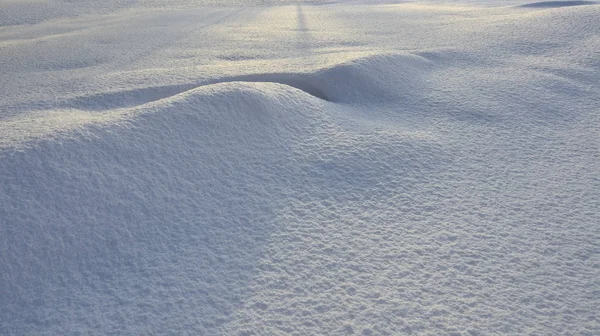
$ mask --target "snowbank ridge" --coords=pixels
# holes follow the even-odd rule
[[[54,322],[64,319],[70,307],[88,307],[77,311],[110,327],[110,311],[159,313],[156,300],[148,306],[123,306],[109,298],[114,294],[152,297],[156,288],[146,281],[180,283],[171,289],[200,299],[192,309],[205,317],[206,327],[235,306],[237,292],[249,278],[274,219],[273,207],[290,173],[288,164],[295,140],[315,127],[320,118],[314,114],[315,103],[297,96],[297,92],[278,85],[266,83],[226,83],[190,91],[151,113],[140,115],[123,127],[88,128],[86,135],[55,141],[40,142],[25,151],[4,155],[0,161],[3,190],[0,194],[0,234],[1,256],[0,295],[2,299],[0,333],[7,335],[33,333],[37,325],[45,325],[46,334],[77,332],[64,324]],[[94,286],[95,279],[120,284],[115,288]],[[193,268],[174,271],[171,266],[192,261]],[[227,275],[233,269],[246,269],[232,278]],[[229,293],[230,297],[216,297],[206,292]],[[166,271],[159,276],[149,270],[157,267]],[[185,326],[185,313],[177,324]],[[195,325],[197,334],[208,332]],[[77,317],[66,317],[76,324]],[[120,329],[104,329],[110,333]]]
[[[409,88],[424,68],[428,65],[427,61],[419,56],[407,54],[395,54],[393,55],[374,55],[353,60],[323,69],[313,73],[261,73],[219,78],[204,81],[195,84],[142,88],[133,90],[99,94],[65,101],[56,105],[57,108],[69,108],[85,110],[105,110],[132,107],[168,98],[192,89],[215,84],[235,82],[263,83],[272,83],[290,86],[322,100],[344,103],[359,102],[381,99],[394,99],[398,92],[398,87]]]
[[[395,97],[385,83],[404,83],[409,92],[420,68],[429,63],[421,57],[406,55],[381,55],[359,59],[307,74],[259,74],[225,78],[206,85],[159,87],[86,97],[66,102],[64,108],[88,110],[91,116],[118,114],[114,109],[134,111],[119,123],[93,121],[68,137],[38,141],[29,148],[15,152],[10,148],[0,149],[0,181],[5,188],[0,194],[0,243],[1,249],[0,295],[4,302],[0,310],[2,334],[25,334],[38,331],[39,324],[49,334],[89,330],[77,319],[101,321],[107,333],[137,330],[164,330],[178,324],[183,327],[191,310],[203,318],[184,331],[212,335],[232,314],[258,265],[263,245],[282,222],[278,215],[283,200],[304,189],[319,193],[326,184],[340,190],[339,197],[354,199],[360,191],[403,176],[402,168],[434,169],[437,158],[431,158],[436,149],[422,140],[396,136],[394,141],[383,133],[382,157],[370,155],[371,137],[352,141],[337,119],[345,104],[377,104]],[[173,299],[189,301],[179,321],[132,323],[124,329],[124,324],[108,322],[112,313],[159,316]],[[120,301],[126,297],[147,302],[141,305]],[[392,158],[400,164],[391,170],[385,161]],[[67,317],[67,311],[76,308],[78,316]],[[117,287],[97,287],[98,281]],[[347,178],[357,179],[354,186],[347,184]],[[157,292],[167,289],[166,298]]]
[[[32,140],[67,134],[72,130],[76,130],[87,125],[109,124],[148,111],[146,104],[160,105],[178,100],[181,94],[193,92],[211,92],[211,86],[229,83],[231,88],[244,83],[263,83],[289,87],[303,92],[314,98],[332,103],[362,105],[408,98],[418,91],[422,74],[431,68],[431,62],[420,56],[407,54],[388,54],[363,57],[325,68],[312,73],[261,73],[211,79],[200,82],[181,85],[150,87],[84,96],[53,103],[50,109],[42,103],[32,104],[31,113],[4,119],[0,125],[0,130],[4,135],[0,142],[0,148],[18,147]],[[231,92],[231,99],[237,99],[235,92]],[[44,110],[36,110],[35,106],[44,106]],[[259,87],[274,87],[271,85]]]

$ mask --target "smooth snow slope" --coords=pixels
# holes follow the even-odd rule
[[[551,3],[491,2],[475,7],[453,2],[398,4],[346,2],[317,6],[318,2],[279,6],[283,1],[244,3],[174,2],[10,1],[0,5],[0,335],[375,335],[600,334],[600,20],[600,5],[583,1]]]

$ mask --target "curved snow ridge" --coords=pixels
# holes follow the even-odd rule
[[[199,83],[167,86],[148,87],[121,91],[103,93],[69,99],[54,105],[58,108],[69,109],[76,109],[88,111],[98,111],[103,112],[123,108],[132,108],[158,101],[171,98],[185,92],[199,88],[218,84],[235,82],[258,83],[270,83],[290,86],[320,99],[328,100],[326,96],[318,89],[312,85],[306,74],[286,73],[266,73],[262,74],[257,74],[227,77],[203,81]]]
[[[196,83],[180,85],[151,87],[104,93],[74,98],[55,104],[54,108],[65,109],[77,109],[89,111],[104,111],[121,108],[129,108],[173,97],[181,93],[200,87],[230,82],[271,83],[290,86],[322,100],[339,103],[362,103],[379,102],[383,99],[390,100],[401,98],[405,89],[413,88],[424,70],[431,65],[431,61],[418,55],[406,54],[385,54],[368,56],[341,63],[310,73],[260,73],[225,77],[207,80]]]
[[[226,82],[198,88],[186,91],[174,98],[140,111],[140,114],[128,123],[137,125],[150,119],[158,125],[169,124],[176,120],[184,119],[191,123],[196,123],[195,132],[206,131],[210,134],[218,129],[224,134],[228,134],[233,137],[242,136],[257,132],[262,136],[276,137],[279,141],[284,138],[298,135],[302,132],[307,131],[323,118],[321,102],[306,95],[299,94],[297,89],[276,83],[266,82]]]
[[[316,87],[321,89],[330,101],[340,103],[367,104],[380,103],[384,101],[391,101],[400,100],[418,92],[421,87],[423,76],[433,68],[433,63],[425,58],[415,54],[378,54],[357,59],[321,70],[312,75]]]
[[[214,81],[219,83],[236,81],[247,82],[270,82],[290,86],[322,100],[334,103],[367,105],[372,104],[377,104],[387,101],[401,100],[415,92],[420,87],[422,75],[432,68],[433,63],[425,58],[415,54],[376,54],[336,64],[311,73],[269,73],[238,76]]]
[[[314,111],[318,110],[320,101],[306,95],[298,94],[298,90],[291,87],[274,83],[257,83],[231,82],[199,87],[181,93],[153,104],[146,105],[131,109],[119,109],[104,113],[95,113],[74,109],[59,111],[41,111],[33,116],[7,119],[0,122],[0,150],[13,148],[18,149],[40,140],[46,139],[72,137],[80,138],[81,133],[94,133],[93,126],[102,127],[111,126],[144,128],[143,122],[150,120],[159,127],[169,127],[174,121],[183,118],[196,125],[194,137],[202,137],[204,132],[211,134],[217,129],[226,134],[246,134],[253,130],[259,129],[265,134],[272,134],[284,128],[291,134],[302,129],[315,118]]]
[[[596,1],[574,0],[572,1],[549,1],[537,2],[526,4],[520,5],[517,7],[526,8],[554,8],[567,7],[587,5],[594,5],[599,3]]]
[[[1,217],[0,238],[1,253],[0,294],[5,303],[1,309],[6,328],[17,334],[37,334],[42,327],[48,334],[61,334],[64,325],[81,334],[91,330],[88,319],[147,314],[148,320],[131,321],[124,330],[118,324],[108,323],[104,330],[120,333],[168,330],[199,335],[215,335],[224,323],[231,321],[243,298],[250,293],[249,284],[259,271],[264,249],[273,233],[284,229],[289,223],[278,215],[292,194],[299,200],[314,192],[315,200],[337,198],[351,203],[364,193],[373,198],[395,192],[394,187],[408,188],[425,182],[425,177],[443,157],[434,145],[385,133],[359,134],[340,129],[326,109],[331,106],[287,86],[271,83],[242,83],[236,82],[200,87],[147,107],[122,127],[89,127],[89,136],[78,135],[60,142],[44,141],[29,149],[0,159],[1,183],[7,187],[0,190]],[[159,318],[167,307],[180,304],[186,308],[167,321]],[[63,313],[73,306],[80,309],[85,319]],[[190,311],[197,312],[198,319],[187,323]]]
[[[314,102],[289,87],[268,83],[225,83],[189,91],[128,121],[123,127],[88,127],[86,135],[72,133],[72,139],[39,142],[31,148],[4,156],[0,161],[2,188],[0,192],[1,211],[0,240],[1,252],[0,293],[4,303],[0,310],[4,327],[18,334],[36,334],[36,324],[45,323],[47,316],[63,315],[65,276],[69,279],[69,287],[86,292],[78,297],[78,307],[90,307],[85,316],[98,316],[96,305],[113,302],[106,290],[89,284],[89,279],[111,280],[118,284],[118,297],[131,290],[145,297],[167,282],[168,290],[185,294],[179,298],[194,297],[192,311],[198,312],[204,325],[194,324],[195,334],[215,334],[208,324],[236,308],[236,297],[245,286],[261,256],[261,247],[274,226],[274,209],[283,190],[294,187],[297,165],[292,159],[293,145],[325,123],[325,116]],[[60,334],[60,324],[49,322],[45,327],[49,334]],[[162,303],[160,298],[149,298],[148,305],[159,307]],[[147,306],[128,306],[127,309],[155,311]],[[159,273],[148,274],[146,269],[160,269]],[[39,292],[48,293],[41,300]],[[184,320],[173,323],[185,326]],[[75,328],[88,329],[79,323]]]
[[[199,85],[194,84],[152,87],[80,97],[54,104],[52,109],[34,111],[29,114],[6,118],[0,121],[0,148],[21,147],[35,140],[64,135],[76,130],[82,130],[92,125],[102,126],[125,121],[148,112],[161,112],[168,104],[180,106],[176,113],[190,110],[189,101],[196,100],[196,105],[211,106],[218,104],[231,107],[218,116],[218,120],[239,117],[245,118],[249,115],[238,116],[239,111],[233,104],[250,101],[254,105],[245,107],[242,111],[273,111],[272,104],[276,104],[280,107],[292,104],[298,109],[325,102],[356,105],[382,104],[390,101],[407,100],[418,94],[421,88],[421,78],[434,63],[421,56],[406,54],[386,55],[375,55],[357,59],[331,66],[312,73],[268,73],[234,76],[207,81]],[[289,113],[283,120],[288,117],[287,125],[298,116]],[[203,113],[211,109],[193,110]],[[231,122],[232,127],[237,127],[239,123]],[[216,95],[223,98],[215,100]]]

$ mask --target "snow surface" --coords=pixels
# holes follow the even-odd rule
[[[8,0],[0,5],[0,335],[488,335],[600,335],[600,46],[600,5],[590,1],[507,2],[277,1],[66,1]]]

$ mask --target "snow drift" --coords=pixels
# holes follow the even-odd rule
[[[72,8],[21,0],[0,4],[0,85],[3,91],[0,114],[0,335],[117,334],[197,335],[344,334],[383,335],[420,334],[597,334],[600,202],[599,97],[600,6],[506,6],[506,2],[488,3],[481,8],[432,4],[218,7],[199,6],[196,1],[179,1],[170,9],[162,1],[110,3],[72,2]]]
[[[91,323],[99,323],[103,333],[183,333],[210,334],[227,321],[242,298],[272,232],[281,230],[286,221],[277,216],[286,199],[300,197],[315,180],[339,188],[339,197],[361,198],[360,194],[395,174],[386,161],[405,162],[402,167],[435,168],[426,163],[433,147],[422,140],[407,138],[386,144],[379,154],[369,153],[373,141],[347,143],[347,133],[334,120],[338,114],[327,111],[328,102],[287,85],[262,82],[230,82],[198,87],[140,108],[135,117],[114,126],[88,127],[59,140],[41,141],[24,151],[3,150],[1,163],[3,192],[0,196],[3,222],[0,234],[3,250],[0,294],[7,304],[2,306],[3,332],[8,334],[85,332]],[[332,88],[329,74],[354,80],[367,73],[346,65],[323,71],[325,80],[315,81],[330,99],[343,100],[342,90]],[[342,147],[323,157],[309,147]],[[116,324],[110,323],[115,314],[139,317]],[[156,317],[169,312],[177,317],[164,322]],[[199,316],[198,323],[186,323],[191,311]],[[365,85],[359,81],[348,81],[347,87]],[[78,315],[68,314],[75,308]]]
[[[193,83],[168,86],[148,87],[115,92],[108,92],[53,102],[50,111],[41,101],[28,104],[29,114],[6,118],[0,129],[5,136],[0,141],[0,147],[23,146],[39,137],[58,136],[91,124],[105,124],[127,119],[134,115],[147,112],[146,104],[167,102],[179,99],[178,95],[203,88],[209,90],[213,85],[225,83],[267,83],[289,86],[321,100],[345,104],[370,104],[396,100],[408,100],[418,92],[423,74],[432,68],[430,62],[419,56],[407,54],[385,54],[358,58],[328,67],[312,73],[262,73],[216,78]]]
[[[88,130],[86,134],[59,141],[44,142],[27,151],[3,155],[1,167],[4,190],[1,197],[3,225],[1,229],[3,269],[1,283],[3,334],[40,333],[40,325],[46,334],[85,332],[89,322],[102,324],[102,333],[139,332],[178,332],[204,334],[225,322],[223,314],[233,309],[261,254],[261,244],[266,241],[275,221],[275,210],[284,190],[290,187],[287,180],[294,145],[316,127],[320,119],[314,112],[314,102],[292,90],[269,84],[225,84],[188,92],[153,113],[148,113],[123,126]],[[180,315],[180,321],[160,322],[154,318],[167,311],[184,308],[202,316],[202,324],[186,326],[187,312]],[[147,317],[109,328],[112,314],[121,312]],[[79,316],[67,316],[69,309],[88,306],[85,312],[77,308]],[[121,285],[97,286],[96,280]],[[67,325],[56,322],[65,318],[72,322]]]

